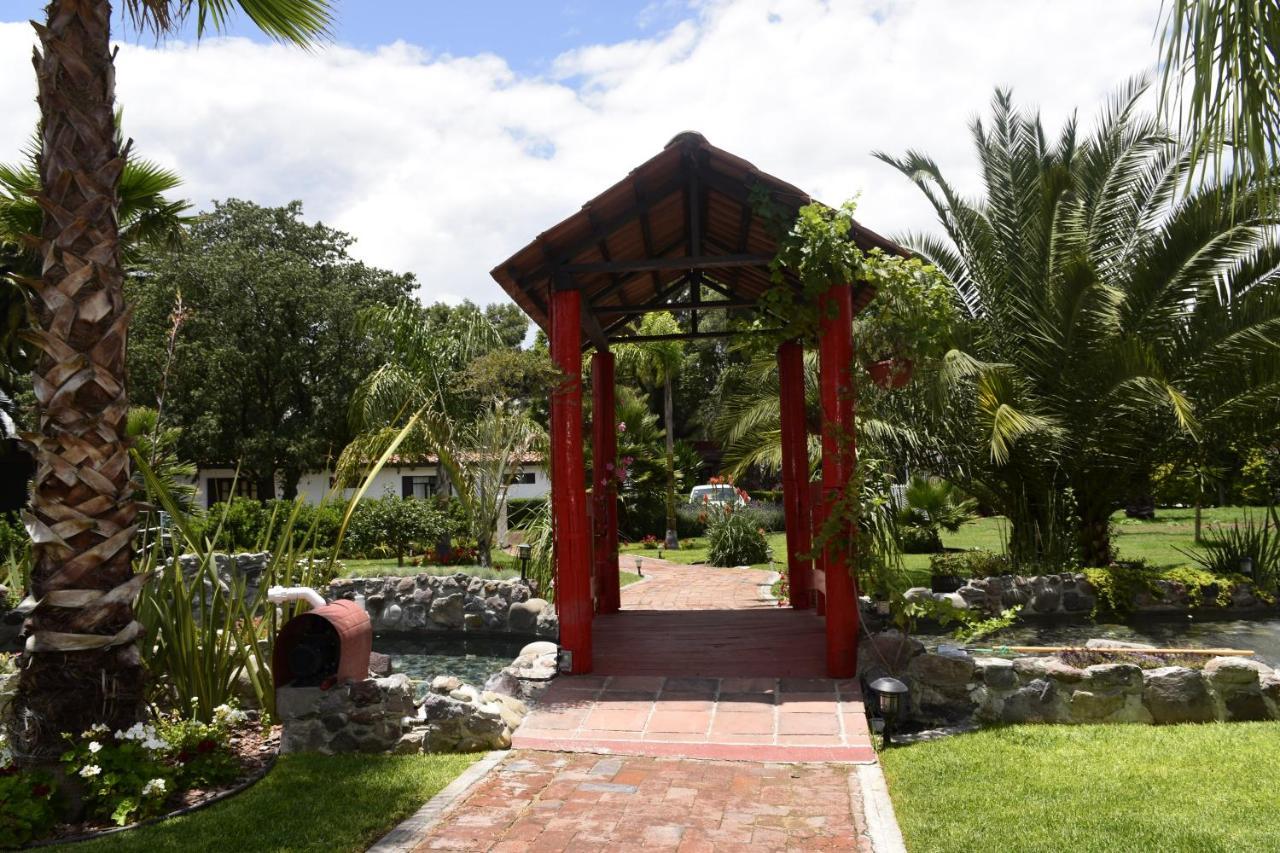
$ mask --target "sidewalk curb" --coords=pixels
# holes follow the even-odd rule
[[[906,853],[905,843],[895,816],[893,805],[887,790],[887,783],[879,763],[857,765],[857,776],[862,796],[867,829],[875,853]]]
[[[446,812],[461,801],[475,784],[481,780],[510,753],[505,750],[496,750],[490,752],[469,767],[433,797],[416,812],[391,830],[368,849],[367,853],[407,853],[422,843],[431,829],[442,819]]]

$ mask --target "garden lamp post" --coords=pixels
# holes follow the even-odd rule
[[[1252,556],[1244,556],[1240,558],[1239,565],[1240,574],[1247,578],[1253,579],[1254,563]]]
[[[638,576],[643,577],[642,568],[642,564],[643,560],[642,556],[637,554],[634,558],[636,571]]]
[[[896,721],[904,709],[905,697],[909,690],[906,684],[897,678],[883,677],[872,682],[869,686],[871,697],[873,714],[884,720],[883,735],[886,749],[892,745],[892,732]]]
[[[526,543],[520,543],[517,548],[520,567],[521,579],[524,582],[527,578],[527,570],[531,557],[531,546]]]

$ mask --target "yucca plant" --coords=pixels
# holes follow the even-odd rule
[[[1257,523],[1249,513],[1242,522],[1212,527],[1201,541],[1202,551],[1181,551],[1207,570],[1219,576],[1229,576],[1249,572],[1258,587],[1274,593],[1280,580],[1280,533],[1265,514],[1261,523]]]
[[[710,511],[711,519],[707,529],[708,545],[707,564],[714,566],[733,566],[757,564],[765,562],[768,548],[767,540],[755,517],[749,512],[739,511],[727,506],[719,506]]]

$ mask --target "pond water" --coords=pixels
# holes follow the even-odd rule
[[[1145,621],[1123,624],[1068,623],[1060,622],[1022,623],[1003,630],[993,637],[971,643],[969,647],[1018,646],[1081,646],[1090,638],[1146,643],[1160,647],[1229,648],[1254,650],[1253,658],[1274,667],[1280,667],[1280,617],[1257,620],[1201,621]],[[955,643],[950,638],[922,635],[916,637],[930,647],[943,643]]]
[[[510,664],[529,640],[525,638],[497,637],[489,638],[420,637],[376,636],[374,640],[374,650],[391,656],[392,672],[407,674],[413,684],[419,698],[425,695],[432,680],[439,675],[454,676],[477,687],[482,687],[488,677]]]

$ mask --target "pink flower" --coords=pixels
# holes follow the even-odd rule
[[[627,428],[625,421],[619,421],[617,425],[617,433],[625,433]]]

